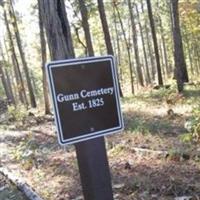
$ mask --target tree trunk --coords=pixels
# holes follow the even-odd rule
[[[100,16],[102,26],[104,35],[105,43],[106,43],[107,53],[111,55],[114,55],[113,49],[111,41],[110,34],[108,27],[106,16],[104,7],[103,0],[98,0],[98,8]]]
[[[98,0],[98,8],[99,12],[102,25],[103,29],[104,37],[106,45],[107,51],[108,54],[113,55],[114,55],[113,47],[112,46],[110,34],[107,22],[104,6],[103,0]],[[118,77],[119,88],[119,92],[121,97],[123,97],[123,92],[122,94],[121,86],[119,80],[119,79]],[[119,75],[117,76],[119,77]]]
[[[39,0],[40,5],[41,9],[45,9],[43,8],[46,7],[46,9],[42,11],[42,13],[43,23],[46,30],[47,39],[51,58],[54,59],[72,58],[74,57],[74,53],[73,46],[71,38],[71,33],[69,32],[70,28],[69,27],[69,23],[66,15],[65,10],[64,2],[61,0],[62,1],[58,1],[52,0],[54,1],[50,2],[46,0]],[[54,10],[60,9],[59,10],[59,14],[58,12],[46,13],[50,8]],[[66,43],[68,43],[66,45],[62,45]]]
[[[5,70],[7,81],[10,88],[10,90],[13,95],[14,100],[15,104],[16,107],[17,101],[17,93],[18,91],[16,89],[15,77],[13,68],[12,67],[8,73],[8,69]],[[12,63],[12,60],[10,56],[9,55],[9,54],[5,38],[4,39],[4,44],[5,52],[2,51],[2,57],[5,63],[7,61],[8,63]]]
[[[11,51],[11,56],[15,73],[16,78],[17,82],[17,88],[19,95],[20,101],[28,107],[28,103],[26,94],[24,84],[22,77],[22,76],[19,65],[17,58],[15,49],[13,41],[12,36],[9,25],[7,17],[7,14],[5,8],[4,9],[4,19],[9,39],[9,44]]]
[[[185,36],[185,40],[188,54],[187,52],[189,60],[189,63],[192,76],[193,75],[194,75],[193,61],[192,58],[192,48],[191,50],[189,41],[188,36]]]
[[[11,100],[10,103],[16,106],[16,103],[14,95],[12,86],[11,81],[12,76],[9,74],[7,69],[5,69],[5,74],[6,80],[10,95]]]
[[[8,85],[6,79],[3,69],[3,64],[4,63],[0,62],[0,76],[2,83],[2,84],[4,88],[4,89],[8,102],[11,102],[12,100],[11,94],[10,94]]]
[[[79,6],[82,18],[82,24],[84,31],[87,47],[88,48],[88,52],[89,56],[94,56],[94,52],[91,38],[90,30],[88,20],[88,12],[85,4],[85,0],[79,0]]]
[[[128,41],[126,37],[126,35],[124,27],[119,11],[116,3],[114,2],[116,1],[113,1],[113,5],[116,10],[117,14],[120,24],[124,39],[127,50],[128,55],[129,67],[130,72],[131,84],[131,90],[133,95],[134,93],[134,83],[133,72],[133,68],[131,62],[130,45],[129,47]]]
[[[137,72],[139,83],[142,86],[144,86],[144,82],[142,73],[140,59],[139,55],[138,46],[137,34],[135,22],[134,17],[133,10],[131,2],[131,0],[128,0],[129,13],[130,15],[131,24],[133,39],[133,43],[135,55],[136,65]]]
[[[173,33],[174,47],[174,51],[175,69],[175,77],[177,81],[177,85],[178,89],[179,92],[183,92],[183,86],[184,82],[188,82],[188,75],[185,60],[184,56],[182,40],[180,28],[179,21],[178,4],[178,0],[171,0],[172,11],[173,21]]]
[[[162,40],[160,40],[159,43],[160,44],[159,47],[160,60],[161,66],[161,70],[163,77],[164,80],[166,74],[165,72],[164,61],[164,56],[162,44]]]
[[[150,24],[152,35],[154,47],[155,54],[157,67],[158,79],[158,83],[161,87],[163,85],[163,81],[162,76],[160,62],[159,53],[157,39],[155,29],[154,21],[152,11],[151,2],[150,0],[146,0],[148,13],[149,18],[150,22]]]
[[[93,196],[94,189],[92,184],[95,182],[98,182],[98,186],[100,185],[100,189],[98,188],[96,189],[101,192],[100,196],[104,196],[101,199],[108,199],[113,200],[112,194],[112,190],[108,165],[106,152],[104,138],[102,137],[78,143],[75,145],[79,168],[81,172],[81,176],[83,192],[86,199],[100,199],[100,198],[95,195]],[[60,25],[63,23],[63,18],[66,18],[65,7],[61,7],[61,3],[64,3],[64,0],[39,0],[41,11],[43,18],[43,23],[46,30],[47,38],[49,42],[49,47],[51,50],[53,60],[66,59],[72,56],[68,54],[70,52],[65,50],[73,48],[69,46],[69,38],[64,37],[63,26]],[[95,163],[99,163],[99,157],[101,156],[102,162],[100,166]],[[90,176],[91,174],[94,175],[94,167],[96,167],[96,175],[94,180],[94,176]],[[87,182],[84,182],[84,175],[87,174]],[[64,31],[68,31],[68,34],[70,34],[70,30],[69,27]],[[107,177],[100,176],[103,173]],[[90,188],[86,188],[89,183]],[[99,170],[102,173],[98,173]],[[59,52],[55,51],[59,50]],[[89,189],[93,189],[92,191]]]
[[[50,107],[49,97],[48,94],[47,79],[45,71],[45,65],[47,57],[46,48],[46,44],[44,32],[44,28],[43,26],[41,10],[39,0],[38,1],[38,10],[39,22],[40,38],[41,49],[42,61],[41,65],[42,69],[42,74],[43,90],[44,99],[45,109],[45,114],[51,114]]]
[[[116,39],[115,38],[117,45],[117,54],[116,52],[117,57],[118,65],[120,69],[120,73],[119,74],[121,82],[123,82],[123,76],[121,64],[121,53],[120,44],[119,40],[120,42],[120,37],[118,32],[117,19],[115,11],[115,8],[113,11],[114,27],[115,31]]]
[[[147,56],[145,44],[143,32],[142,27],[140,20],[140,17],[138,7],[136,3],[135,5],[136,12],[137,14],[137,18],[139,26],[140,33],[142,42],[143,53],[144,57],[145,64],[146,74],[146,79],[147,85],[151,83],[150,73],[149,70]]]
[[[14,105],[16,104],[12,89],[10,81],[10,76],[9,78],[8,73],[6,67],[4,67],[4,69],[3,70],[3,66],[5,66],[5,59],[2,48],[1,44],[0,46],[0,53],[2,58],[2,62],[0,62],[0,74],[1,74],[0,76],[2,80],[2,83],[4,87],[7,98],[9,102],[9,103]],[[5,74],[4,72],[5,69]],[[1,76],[2,74],[2,78]]]
[[[19,31],[16,17],[14,9],[12,3],[12,1],[10,0],[10,7],[9,11],[12,21],[11,21],[13,26],[17,43],[17,44],[19,51],[22,62],[23,67],[27,83],[29,93],[30,101],[32,108],[35,108],[36,106],[36,102],[35,97],[33,92],[33,88],[31,82],[28,68],[27,63],[26,61],[24,52],[22,47],[22,43]]]
[[[150,39],[151,38],[147,24],[147,20],[145,17],[144,27],[145,31],[145,35],[147,43],[148,55],[150,60],[151,72],[152,79],[154,82],[155,78],[155,75],[156,71],[154,59],[154,53],[152,49],[152,43]],[[145,14],[143,0],[141,0],[141,9],[144,16]]]
[[[161,18],[159,15],[159,22],[161,34],[161,38],[163,51],[163,56],[165,64],[165,65],[167,76],[169,76],[170,72],[168,61],[167,51],[166,46],[164,34],[164,31]]]

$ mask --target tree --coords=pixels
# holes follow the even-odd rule
[[[163,85],[163,81],[162,77],[161,68],[159,54],[157,39],[155,28],[153,16],[152,11],[151,2],[150,0],[146,0],[147,5],[148,13],[150,24],[152,35],[154,47],[155,54],[157,67],[158,79],[158,83],[161,87]]]
[[[13,103],[11,102],[15,99],[13,98],[12,98],[11,94],[9,90],[9,89],[6,79],[5,74],[3,70],[3,63],[4,62],[0,61],[0,76],[4,89],[8,102]]]
[[[112,191],[110,180],[102,176],[103,172],[109,172],[106,153],[105,146],[104,138],[102,137],[91,140],[78,143],[75,145],[76,149],[76,153],[78,158],[78,163],[80,170],[85,170],[81,172],[81,177],[83,184],[83,192],[86,199],[108,199],[113,200],[112,193],[106,191]],[[39,0],[42,16],[44,26],[46,31],[48,43],[49,47],[51,51],[52,59],[57,60],[61,59],[65,59],[75,57],[71,53],[73,52],[73,48],[72,44],[71,37],[65,37],[65,34],[71,35],[69,23],[68,22],[64,4],[64,0]],[[95,188],[92,188],[92,184],[95,180],[93,176],[91,177],[88,173],[92,168],[93,170],[95,166],[98,173],[95,174],[96,178],[98,181],[101,188],[98,198],[94,192]],[[98,156],[101,155],[103,156],[101,165],[94,165],[98,162]],[[88,175],[87,184],[84,180],[84,172]],[[91,190],[87,190],[87,186],[88,182],[91,187]]]
[[[85,4],[85,0],[79,0],[79,6],[82,18],[82,25],[84,30],[86,42],[88,51],[88,55],[90,56],[94,56],[94,52],[91,38],[90,29],[88,21],[88,12]]]
[[[108,54],[113,55],[114,55],[113,47],[112,46],[110,34],[107,22],[104,6],[103,0],[98,0],[98,8],[100,16],[101,22],[103,29],[104,37],[106,45],[107,51]]]
[[[104,37],[106,45],[107,51],[108,54],[113,55],[114,55],[113,47],[112,46],[110,34],[107,21],[105,12],[103,0],[98,0],[98,8],[99,12],[102,25],[103,29]],[[120,84],[119,82],[119,88],[120,96],[123,97],[123,95]]]
[[[144,82],[142,73],[140,59],[139,55],[138,46],[137,34],[135,22],[133,12],[133,8],[131,2],[131,0],[128,0],[128,4],[130,17],[132,30],[133,38],[133,43],[135,55],[136,65],[137,73],[139,82],[141,86],[144,86]]]
[[[133,68],[131,61],[131,57],[130,46],[127,38],[126,35],[125,29],[122,21],[118,7],[117,2],[116,2],[113,0],[113,3],[112,1],[114,8],[114,13],[115,15],[115,10],[116,10],[119,21],[121,28],[123,36],[125,43],[125,44],[127,51],[128,55],[129,67],[130,74],[131,84],[131,90],[133,95],[134,93],[134,83]]]
[[[65,6],[63,0],[59,1],[54,0],[50,2],[46,0],[39,0],[43,21],[42,21],[46,31],[47,38],[50,55],[53,60],[55,59],[72,58],[75,56],[73,46],[71,34],[69,24],[67,17],[65,13]],[[58,8],[60,12],[55,12]],[[53,10],[48,10],[51,9]]]
[[[46,42],[44,33],[44,29],[43,24],[41,10],[39,2],[39,0],[38,1],[38,10],[39,24],[40,36],[41,52],[42,64],[41,62],[42,67],[43,87],[44,100],[45,106],[45,114],[49,114],[51,113],[50,109],[50,105],[48,93],[47,80],[45,70],[45,65],[47,56],[46,49]]]
[[[28,88],[30,100],[31,105],[34,109],[37,105],[36,104],[35,96],[33,91],[33,87],[32,86],[30,77],[29,72],[28,66],[26,61],[24,51],[22,47],[22,41],[20,35],[16,17],[12,2],[12,0],[9,1],[10,4],[9,9],[9,13],[12,20],[11,21],[11,22],[13,26],[14,31],[17,43],[17,44],[19,51],[22,62],[23,67],[25,75]]]
[[[6,63],[5,62],[4,56],[2,51],[2,47],[0,44],[0,52],[2,59],[2,61],[0,61],[0,75],[2,82],[5,92],[5,93],[7,97],[7,99],[10,104],[14,104],[14,105],[16,104],[12,89],[10,82],[10,77],[7,76],[8,73],[5,67]],[[4,71],[5,68],[5,73]]]
[[[158,16],[159,20],[158,18],[160,28],[161,38],[162,45],[164,57],[165,64],[167,75],[168,77],[170,72],[168,61],[168,59],[167,52],[165,39],[164,35],[164,31],[161,18],[162,17]]]
[[[4,11],[3,10],[4,20],[5,24],[7,33],[8,35],[9,47],[11,51],[11,57],[15,74],[15,76],[17,84],[17,88],[19,95],[19,97],[20,101],[28,107],[28,103],[26,94],[25,89],[24,83],[18,61],[14,44],[11,31],[10,28],[8,19],[7,15],[6,6],[4,3],[3,7]]]
[[[173,27],[173,32],[174,50],[175,69],[175,77],[177,81],[177,85],[178,89],[179,92],[183,92],[183,86],[184,82],[188,82],[189,81],[188,76],[185,59],[184,56],[183,48],[182,39],[179,22],[178,4],[178,0],[171,0],[172,11]]]
[[[135,4],[135,7],[137,15],[137,19],[139,27],[141,37],[142,43],[143,52],[145,64],[146,72],[146,79],[147,85],[151,83],[151,79],[149,69],[147,57],[147,54],[145,44],[144,36],[143,32],[142,27],[140,16],[137,4]]]
[[[155,73],[156,71],[154,55],[152,44],[152,42],[151,37],[152,39],[149,29],[147,19],[147,17],[145,17],[144,22],[144,31],[146,40],[148,53],[148,57],[150,61],[149,64],[150,62],[151,70],[151,74],[152,80],[155,80]],[[145,13],[143,0],[140,0],[141,4],[141,9],[143,16],[146,16],[146,13]],[[136,8],[138,11],[137,7]]]

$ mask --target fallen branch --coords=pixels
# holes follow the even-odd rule
[[[152,155],[150,156],[155,156],[159,158],[166,158],[169,154],[169,152],[167,151],[163,151],[153,150],[141,148],[136,147],[132,147],[131,150],[132,152],[143,155],[144,156],[148,156]]]
[[[7,169],[2,167],[1,169],[0,167],[0,173],[1,173],[9,179],[12,183],[16,185],[19,190],[23,192],[26,196],[28,198],[31,200],[43,200],[30,186],[21,179],[20,178],[16,176],[11,172]]]

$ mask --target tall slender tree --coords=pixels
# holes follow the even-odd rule
[[[158,47],[157,37],[156,34],[154,20],[152,10],[151,2],[150,0],[146,0],[148,13],[150,24],[152,35],[154,47],[155,54],[157,67],[158,79],[158,83],[161,87],[163,85],[163,81],[161,69],[160,60],[159,52]]]
[[[113,47],[112,46],[110,34],[107,21],[106,17],[106,13],[105,12],[103,0],[97,0],[98,2],[98,8],[100,16],[101,22],[103,29],[104,37],[106,45],[107,51],[108,54],[113,55],[114,55]]]
[[[179,92],[183,92],[183,90],[184,82],[188,82],[189,80],[186,65],[183,49],[182,39],[179,22],[178,1],[179,2],[178,0],[171,0],[172,11],[173,27],[173,32],[174,50],[175,69],[175,77],[177,81],[177,85],[178,89]]]
[[[139,82],[141,86],[144,86],[143,74],[142,73],[140,59],[138,47],[138,43],[137,34],[135,22],[133,11],[133,7],[131,1],[132,0],[128,0],[128,4],[130,17],[132,30],[133,39],[133,43],[135,55],[136,65],[137,73]]]
[[[2,83],[2,84],[4,88],[4,89],[8,102],[12,103],[12,102],[14,99],[11,93],[10,93],[6,78],[3,68],[3,63],[4,62],[0,61],[0,76]]]
[[[19,98],[21,102],[22,103],[26,105],[28,108],[28,103],[26,94],[25,89],[24,83],[18,61],[14,44],[11,31],[10,28],[8,19],[7,15],[6,6],[4,3],[3,7],[4,11],[3,12],[6,29],[8,35],[9,47],[11,50],[11,57],[15,74],[16,79],[17,83],[17,89],[19,94]]]
[[[133,95],[135,93],[134,88],[134,79],[133,70],[134,72],[131,60],[131,57],[130,46],[127,38],[126,35],[125,29],[122,21],[118,7],[117,2],[116,2],[113,0],[112,4],[114,7],[114,13],[116,10],[117,16],[118,17],[122,32],[124,41],[125,41],[125,45],[127,50],[128,55],[129,67],[130,73],[131,85],[131,89]]]
[[[166,44],[164,32],[164,29],[162,23],[161,17],[159,15],[159,20],[158,18],[159,22],[160,29],[161,39],[163,51],[163,53],[165,64],[167,75],[168,77],[170,73],[169,65],[168,60],[168,58]]]
[[[137,15],[137,20],[139,27],[141,37],[142,45],[143,52],[145,65],[146,73],[146,80],[147,84],[150,84],[151,82],[150,72],[149,69],[147,57],[147,53],[146,49],[144,36],[141,22],[139,11],[137,4],[135,2],[135,5],[134,3]]]
[[[19,51],[22,62],[23,67],[25,75],[28,88],[30,100],[31,105],[34,109],[37,105],[36,104],[35,96],[33,90],[33,89],[30,78],[28,66],[25,58],[25,54],[22,46],[22,42],[21,37],[19,31],[16,15],[14,10],[12,0],[10,0],[9,3],[10,4],[9,9],[9,13],[12,20],[11,21],[11,22],[13,26],[14,31],[17,43],[17,44]]]
[[[43,24],[41,10],[39,0],[38,1],[38,12],[39,22],[40,38],[41,49],[42,69],[42,74],[43,80],[42,78],[43,84],[43,91],[45,107],[45,114],[49,114],[51,113],[50,109],[50,105],[48,93],[47,80],[46,74],[45,71],[45,65],[47,57],[46,46],[46,42],[45,37]]]
[[[6,95],[9,102],[9,103],[14,105],[16,104],[15,99],[13,93],[13,92],[10,81],[10,77],[6,75],[8,75],[7,69],[5,67],[6,64],[5,59],[3,53],[1,43],[0,45],[0,53],[2,60],[0,62],[0,76],[2,80],[2,84],[3,84]]]
[[[148,26],[148,22],[147,18],[145,18],[144,23],[144,32],[147,45],[147,49],[149,61],[149,65],[151,66],[151,77],[154,82],[155,78],[156,68],[155,64],[154,53],[152,46],[152,39],[151,41],[152,35],[151,37],[150,31]],[[144,8],[144,4],[143,0],[140,0],[141,6],[141,10],[143,15],[146,15]]]
[[[114,29],[115,37],[117,38],[112,40],[115,42],[116,40],[116,45],[115,45],[116,47],[115,52],[116,50],[115,55],[117,55],[117,60],[119,68],[119,78],[122,83],[123,81],[123,75],[121,63],[121,55],[120,40],[120,35],[118,29],[117,18],[116,13],[114,8],[113,13],[113,17]],[[114,36],[112,37],[114,38]]]
[[[107,51],[108,54],[113,55],[114,55],[113,46],[112,46],[110,34],[107,21],[106,14],[105,12],[103,0],[98,0],[98,8],[100,16],[101,22],[103,29],[104,37],[106,45]],[[120,82],[118,80],[119,84],[119,88],[120,96],[123,97],[123,94],[121,88]]]
[[[88,55],[90,56],[94,56],[94,51],[91,38],[90,29],[88,21],[88,13],[87,8],[85,4],[85,0],[79,0],[79,6],[82,18],[82,25],[84,30],[86,42],[88,50]]]

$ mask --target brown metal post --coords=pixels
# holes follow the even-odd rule
[[[113,196],[111,182],[110,174],[104,139],[105,138],[101,137],[99,138],[98,138],[82,142],[75,144],[78,162],[80,174],[82,185],[83,192],[85,200],[113,200]]]

